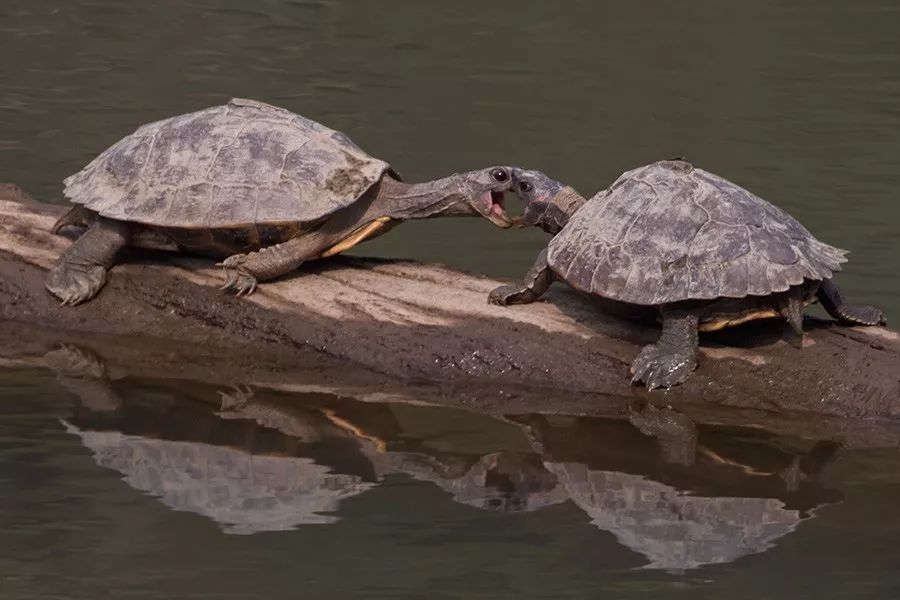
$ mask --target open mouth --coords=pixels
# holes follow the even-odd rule
[[[506,213],[505,198],[505,193],[502,191],[490,191],[491,203],[490,211],[491,220],[500,226],[505,227],[522,227],[524,215],[519,215],[511,217]]]
[[[483,194],[480,204],[483,208],[479,211],[496,226],[503,228],[508,228],[514,225],[514,221],[506,214],[505,205],[505,195],[503,191],[498,191],[492,190]]]
[[[505,210],[505,193],[501,191],[491,191],[490,193],[492,205],[491,206],[490,213],[498,218],[508,220]]]

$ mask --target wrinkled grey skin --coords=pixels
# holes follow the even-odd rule
[[[258,282],[284,275],[306,261],[336,253],[385,232],[400,221],[441,216],[482,216],[502,228],[512,224],[503,210],[502,193],[510,187],[510,168],[492,167],[420,184],[404,184],[388,164],[366,154],[343,134],[284,109],[251,100],[235,99],[226,104],[144,125],[109,148],[78,173],[65,180],[65,194],[76,206],[55,225],[55,233],[69,225],[88,229],[50,272],[45,287],[66,304],[76,305],[97,295],[120,249],[128,245],[184,251],[221,258],[227,273],[224,288],[242,295],[254,292]]]
[[[787,213],[738,186],[679,159],[661,161],[626,172],[609,187],[587,201],[572,189],[538,171],[513,169],[513,188],[527,206],[521,224],[540,227],[555,236],[520,284],[499,287],[490,294],[489,301],[501,305],[535,302],[557,278],[577,289],[627,304],[658,307],[663,329],[658,343],[646,346],[632,364],[633,382],[643,382],[649,389],[672,386],[686,380],[697,364],[698,331],[774,314],[782,315],[801,336],[803,306],[817,298],[836,321],[853,325],[884,325],[884,313],[876,307],[846,305],[830,278],[845,260],[844,251],[820,242]]]

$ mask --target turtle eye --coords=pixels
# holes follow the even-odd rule
[[[528,193],[534,189],[534,186],[530,183],[526,181],[521,181],[518,185],[520,191],[524,193]]]
[[[509,178],[509,174],[506,170],[497,168],[499,169],[495,169],[490,173],[493,179],[499,182],[506,182]]]

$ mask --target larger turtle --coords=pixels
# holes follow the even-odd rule
[[[510,187],[510,169],[494,166],[421,184],[405,184],[386,162],[367,155],[345,135],[282,108],[251,100],[232,99],[230,103],[144,125],[106,150],[81,171],[65,180],[65,194],[76,206],[55,225],[56,232],[68,225],[87,226],[87,230],[62,256],[47,278],[46,288],[68,305],[90,300],[101,290],[118,251],[126,245],[160,247],[223,258],[227,276],[224,287],[240,295],[253,293],[258,283],[295,270],[302,262],[342,252],[404,220],[443,216],[481,215],[502,228],[512,225],[503,209],[503,192]]]
[[[648,388],[668,387],[684,381],[697,365],[698,331],[710,331],[756,319],[781,316],[802,336],[802,307],[818,298],[828,313],[840,323],[852,325],[877,325],[886,323],[882,311],[876,307],[846,305],[831,277],[846,259],[844,251],[821,242],[790,215],[739,186],[677,158],[651,164],[624,173],[608,188],[587,201],[574,190],[540,172],[513,169],[514,187],[527,205],[522,224],[538,226],[555,236],[539,256],[522,284],[500,286],[490,294],[489,301],[501,305],[535,302],[557,278],[580,290],[629,305],[656,307],[663,325],[659,342],[644,347],[631,366],[633,381],[645,383]]]

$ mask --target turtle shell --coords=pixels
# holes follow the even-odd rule
[[[67,431],[79,437],[83,445],[91,451],[94,461],[100,466],[118,471],[129,486],[153,496],[174,510],[192,512],[209,518],[228,533],[244,534],[293,529],[300,525],[333,523],[339,520],[334,514],[343,500],[360,494],[375,486],[356,475],[337,473],[307,457],[253,454],[243,449],[191,441],[171,440],[124,434],[118,431],[93,431],[65,422]]]
[[[112,219],[173,228],[231,228],[255,224],[302,223],[315,221],[353,203],[390,169],[388,164],[366,154],[345,135],[284,109],[252,100],[234,99],[226,104],[144,125],[103,152],[81,171],[65,180],[65,194],[71,201]]]
[[[829,279],[845,260],[845,252],[816,240],[809,231],[787,213],[729,181],[679,160],[657,162],[622,174],[611,187],[597,194],[581,207],[548,246],[548,263],[553,271],[575,288],[627,303],[653,305],[696,299],[741,298],[750,295],[761,296],[783,291],[804,281]]]

